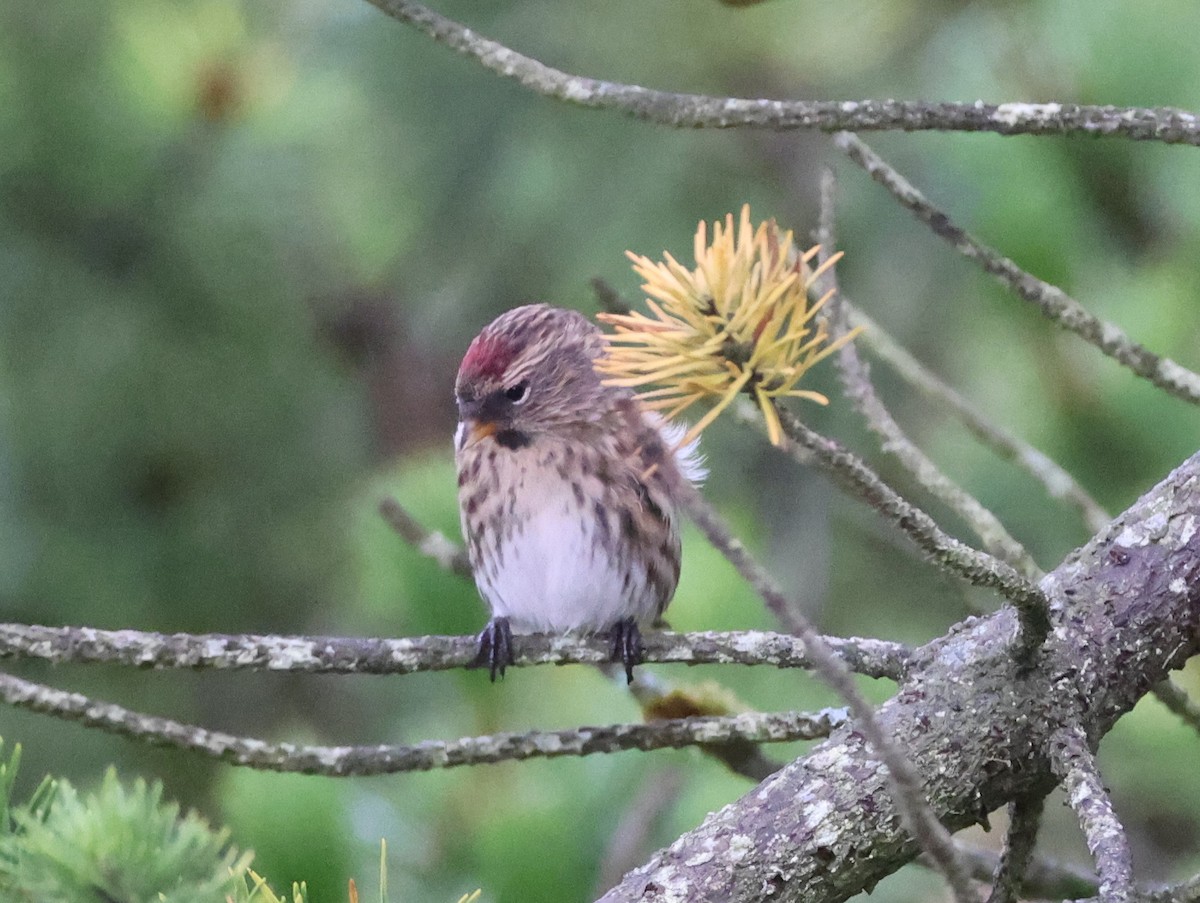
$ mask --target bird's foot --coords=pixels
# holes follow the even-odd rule
[[[503,679],[507,667],[514,662],[512,646],[512,634],[508,618],[500,617],[491,620],[478,637],[477,655],[466,667],[471,668],[488,667],[491,682],[495,682],[498,674]]]
[[[630,617],[619,621],[611,628],[612,648],[612,661],[622,663],[627,677],[627,683],[631,684],[633,680],[633,667],[642,662],[643,650],[640,631],[635,620]]]

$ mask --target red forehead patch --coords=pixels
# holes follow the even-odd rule
[[[516,355],[516,348],[506,337],[480,335],[475,338],[468,348],[460,367],[460,374],[471,379],[487,378],[494,379],[500,377],[508,368]]]

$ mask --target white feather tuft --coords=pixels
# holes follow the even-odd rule
[[[684,477],[690,482],[696,485],[701,485],[708,475],[705,459],[699,448],[699,436],[685,444],[679,445],[690,428],[688,424],[681,422],[668,422],[655,412],[647,412],[646,417],[659,431],[668,447],[672,449],[677,466]]]

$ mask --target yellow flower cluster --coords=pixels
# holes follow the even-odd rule
[[[800,397],[827,405],[825,395],[796,386],[810,368],[854,338],[854,331],[831,341],[825,316],[819,313],[834,292],[810,302],[810,289],[841,255],[834,255],[817,267],[810,266],[820,247],[798,252],[791,231],[781,232],[773,220],[751,227],[749,205],[743,207],[736,230],[732,214],[713,224],[711,244],[707,238],[706,223],[700,222],[694,241],[695,269],[686,268],[667,253],[660,262],[627,252],[643,282],[651,317],[639,312],[599,315],[615,331],[605,336],[609,348],[597,365],[609,384],[635,388],[645,404],[670,420],[703,399],[715,400],[715,405],[690,430],[682,443],[692,441],[743,391],[752,396],[762,411],[772,443],[782,444],[782,432],[773,400],[783,397]]]

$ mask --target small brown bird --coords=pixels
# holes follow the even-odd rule
[[[471,343],[460,366],[455,388],[459,419],[455,442],[461,522],[477,586],[493,616],[480,638],[476,665],[489,667],[492,681],[512,662],[511,629],[556,633],[609,631],[613,641],[613,660],[623,663],[628,680],[641,657],[640,628],[657,620],[675,592],[681,566],[677,505],[686,481],[698,482],[704,475],[694,444],[674,449],[685,429],[665,426],[656,416],[645,412],[630,390],[604,385],[592,364],[605,351],[601,332],[580,313],[537,303],[506,312],[486,327]]]

